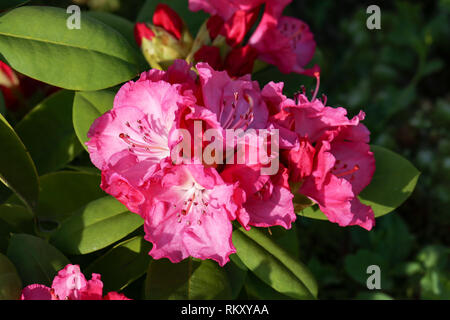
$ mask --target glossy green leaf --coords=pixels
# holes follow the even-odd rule
[[[22,289],[22,285],[21,280],[13,263],[4,255],[0,253],[0,300],[16,300],[20,299]]]
[[[84,254],[99,250],[123,238],[138,228],[143,224],[143,220],[139,215],[129,212],[127,208],[113,197],[107,196],[91,202],[81,210],[62,222],[60,226],[51,236],[50,241],[58,248],[64,252],[70,254]]]
[[[0,224],[7,225],[11,232],[15,232],[16,233],[20,232],[29,233],[33,232],[33,214],[26,208],[22,206],[10,204],[4,204],[0,206]]]
[[[135,49],[140,55],[140,50],[136,43],[134,36],[134,23],[120,16],[106,12],[100,11],[89,11],[85,13],[91,17],[105,24],[114,29],[122,35]]]
[[[86,274],[97,273],[101,274],[104,285],[104,292],[115,291],[121,291],[131,283],[141,277],[147,271],[150,260],[149,252],[152,245],[141,236],[135,237],[120,243],[115,246],[102,256],[93,262],[85,271]]]
[[[240,293],[244,286],[244,284],[247,278],[248,273],[248,269],[242,262],[236,254],[230,255],[230,261],[223,268],[227,273],[229,280],[230,288],[231,286],[232,299],[237,299]]]
[[[317,205],[315,205],[302,210],[303,211],[297,212],[298,215],[314,219],[323,220],[328,220],[328,219],[323,212],[319,209]]]
[[[0,158],[0,181],[2,182],[17,194],[19,198],[27,204],[31,208],[36,207],[39,191],[39,185],[38,178],[35,166],[23,143],[3,116],[0,113],[0,138],[2,151]]]
[[[361,202],[372,207],[376,218],[391,212],[402,204],[413,192],[418,180],[420,173],[408,160],[393,152],[385,148],[379,146],[371,145],[371,150],[374,154],[376,162],[376,169],[374,175],[370,184],[363,190],[359,196]],[[320,210],[317,206],[312,206],[298,212],[299,215],[315,219],[326,220],[328,219]]]
[[[49,172],[57,170],[74,159],[82,150],[72,125],[72,109],[74,93],[70,91],[62,90],[49,97],[37,106],[29,113],[16,125],[15,130],[27,148],[36,165],[39,174],[43,174]]]
[[[115,95],[114,91],[106,90],[90,92],[77,92],[75,96],[73,108],[73,125],[78,138],[82,145],[87,150],[85,143],[88,140],[87,135],[90,127],[94,121],[104,113],[112,108]]]
[[[147,0],[141,9],[138,15],[137,20],[139,22],[151,22],[153,21],[152,17],[156,7],[159,3],[163,3],[168,5],[177,12],[177,14],[181,17],[188,27],[192,35],[195,35],[202,24],[204,22],[208,19],[209,15],[203,11],[193,12],[188,9],[188,1],[170,0]]]
[[[164,300],[168,299],[173,300],[181,300],[226,299],[230,299],[232,294],[226,271],[222,268],[214,260],[200,260],[189,258],[177,263],[173,263],[166,259],[151,260],[147,274],[145,292],[146,299]]]
[[[63,171],[59,172],[42,175],[40,179],[41,185],[41,190],[38,205],[36,211],[37,216],[41,219],[61,222],[72,215],[74,211],[80,209],[90,202],[106,195],[100,188],[100,182],[101,178],[99,174],[93,174],[81,172]],[[17,203],[18,199],[14,197],[9,200],[10,203]]]
[[[245,289],[249,299],[266,300],[292,300],[293,298],[280,293],[272,288],[256,276],[255,274],[249,273],[245,283]]]
[[[2,0],[2,2],[0,4],[0,11],[17,7],[27,3],[30,0]]]
[[[376,217],[381,216],[390,212],[401,205],[412,193],[417,183],[420,173],[408,160],[389,150],[379,146],[372,145],[370,150],[374,152],[376,163],[376,169],[371,182],[359,195],[361,202],[372,207]]]
[[[41,238],[25,234],[14,234],[11,238],[7,253],[8,258],[13,262],[16,267],[24,286],[35,283],[43,284],[50,287],[53,279],[59,270],[63,269],[70,262],[61,252]]]
[[[80,15],[80,29],[68,29],[67,24],[69,16],[64,9],[39,6],[27,6],[12,10],[0,17],[0,51],[10,64],[12,68],[28,76],[59,87],[75,90],[97,90],[113,86],[133,78],[139,73],[138,56],[133,48],[121,34],[103,23],[84,14]]]
[[[233,243],[237,249],[237,254],[244,264],[257,276],[263,281],[277,291],[285,295],[298,299],[314,299],[317,295],[317,284],[311,272],[299,261],[290,256],[288,253],[263,233],[255,228],[252,228],[249,232],[241,228],[233,231]]]

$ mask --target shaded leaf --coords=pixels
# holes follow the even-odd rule
[[[38,178],[35,166],[23,143],[2,115],[0,113],[0,138],[2,150],[0,161],[0,181],[2,182],[18,195],[18,197],[27,205],[31,208],[36,207],[39,191],[39,185]]]
[[[63,90],[54,94],[46,99],[25,116],[15,127],[16,131],[29,151],[31,156],[35,162],[39,174],[43,174],[49,172],[59,169],[74,159],[82,150],[79,142],[75,134],[72,123],[72,109],[74,94],[73,92]]]
[[[27,3],[30,0],[2,0],[2,2],[0,4],[0,11],[17,7]]]
[[[4,255],[0,253],[0,300],[16,300],[20,299],[22,288],[21,280],[13,263]]]
[[[241,228],[233,231],[233,243],[237,249],[237,254],[244,264],[257,276],[263,281],[277,291],[288,296],[298,299],[314,299],[317,295],[317,284],[310,271],[299,261],[291,257],[288,253],[260,231],[253,227],[249,232]]]
[[[24,286],[36,283],[43,284],[47,286],[51,286],[52,282],[58,271],[64,268],[70,262],[62,253],[42,239],[35,236],[24,234],[14,234],[11,238],[7,254],[8,258],[13,262],[16,267]]]
[[[148,265],[151,259],[148,253],[151,248],[151,244],[145,240],[142,236],[137,236],[116,245],[105,254],[93,262],[85,271],[86,274],[97,273],[101,274],[104,285],[104,292],[114,291],[118,291],[122,290],[134,281],[144,275],[148,268]]]
[[[59,228],[52,234],[50,239],[51,243],[64,252],[70,254],[84,254],[99,250],[123,238],[135,230],[143,224],[143,220],[139,215],[129,212],[127,208],[113,197],[108,196],[93,201],[88,204],[81,210],[62,222]]]
[[[106,195],[100,188],[100,182],[101,178],[99,174],[92,174],[83,172],[62,171],[48,174],[40,177],[41,189],[38,205],[36,211],[36,215],[42,220],[51,220],[57,222],[61,222],[72,215],[74,211],[76,211],[90,202]],[[8,201],[11,203],[18,203],[17,197],[13,197]]]
[[[165,299],[176,300],[185,300],[189,299],[193,300],[214,299],[230,299],[232,294],[227,275],[224,269],[219,266],[215,261],[209,260],[200,260],[189,258],[177,263],[171,263],[168,259],[151,260],[147,274],[145,292],[146,299],[167,300]]]

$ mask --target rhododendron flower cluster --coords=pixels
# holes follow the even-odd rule
[[[223,0],[212,1],[202,0],[189,0],[189,8],[193,11],[203,10],[211,15],[199,31],[194,41],[183,21],[174,10],[164,4],[158,4],[154,13],[152,24],[140,23],[135,24],[135,39],[149,62],[153,67],[168,66],[174,59],[183,58],[193,62],[206,62],[216,70],[226,70],[230,76],[238,77],[252,72],[258,59],[260,65],[269,64],[275,65],[283,73],[295,72],[311,76],[321,69],[316,65],[309,69],[304,68],[313,58],[316,45],[314,37],[307,24],[299,19],[281,15],[284,9],[292,0],[255,0],[245,1]],[[254,33],[249,33],[257,23]],[[262,16],[259,22],[260,11]]]
[[[325,106],[326,102],[316,98],[318,87],[311,100],[304,94],[299,94],[292,100],[282,94],[283,83],[269,83],[262,88],[248,75],[232,79],[225,71],[216,71],[207,63],[196,63],[194,72],[185,60],[177,60],[165,71],[153,69],[142,74],[138,80],[126,83],[116,95],[113,108],[95,121],[89,131],[87,145],[92,161],[102,172],[102,188],[144,219],[145,239],[154,244],[149,254],[156,259],[165,257],[176,263],[190,256],[202,259],[214,259],[222,266],[229,261],[229,255],[235,252],[232,240],[232,220],[236,221],[245,228],[279,226],[289,229],[296,219],[290,183],[301,184],[298,192],[317,203],[330,220],[342,226],[359,225],[369,230],[374,224],[374,215],[371,208],[360,203],[357,196],[370,181],[374,171],[374,158],[368,147],[369,131],[359,122],[365,118],[362,112],[350,120],[345,109]],[[180,155],[180,145],[195,150],[186,154]],[[268,162],[259,157],[251,160],[251,155],[265,153]],[[203,156],[208,149],[214,161],[209,161]],[[211,129],[215,131],[214,139],[208,136]],[[267,133],[266,139],[260,137],[259,132]],[[240,131],[230,137],[229,131]]]
[[[41,284],[32,284],[24,288],[21,296],[21,300],[130,300],[122,294],[115,292],[110,292],[103,297],[103,285],[100,274],[92,274],[92,280],[86,280],[85,276],[82,274],[78,265],[67,264],[64,269],[60,270],[53,280],[51,288]]]

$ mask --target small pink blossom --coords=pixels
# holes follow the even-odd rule
[[[130,300],[123,295],[116,292],[111,292],[106,295],[105,298],[102,298],[103,285],[100,275],[94,273],[91,280],[86,280],[78,265],[74,265],[68,264],[64,269],[60,270],[53,280],[52,287],[50,288],[40,284],[33,284],[24,288],[22,292],[21,300]]]

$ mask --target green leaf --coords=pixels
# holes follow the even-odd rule
[[[10,64],[12,68],[28,76],[58,87],[75,90],[97,90],[113,86],[131,79],[139,73],[139,59],[136,52],[122,35],[110,27],[84,14],[80,15],[81,29],[69,29],[66,23],[70,16],[65,10],[57,8],[40,6],[27,6],[12,10],[0,17],[0,51]]]
[[[20,299],[22,289],[22,285],[21,280],[13,263],[4,255],[0,253],[0,300],[16,300]]]
[[[374,154],[376,162],[376,169],[374,175],[370,184],[363,190],[359,196],[361,202],[372,207],[376,218],[391,212],[402,204],[413,192],[418,180],[420,173],[409,161],[397,154],[389,150],[379,146],[371,145],[371,150]],[[296,213],[309,218],[323,220],[328,220],[318,207],[314,205]]]
[[[11,232],[19,233],[17,232],[32,233],[33,231],[33,214],[26,208],[22,206],[9,204],[0,205],[0,223],[8,226]]]
[[[34,224],[33,215],[28,209],[23,206],[19,205],[4,204],[0,206],[0,252],[6,252],[9,242],[12,233],[34,233]]]
[[[361,202],[372,207],[376,217],[379,217],[392,211],[403,203],[412,193],[417,183],[420,173],[409,161],[397,154],[389,150],[379,146],[371,145],[371,149],[374,153],[376,162],[376,169],[374,175],[370,184],[363,190],[359,196]]]
[[[140,50],[136,43],[134,36],[134,24],[130,21],[124,18],[117,15],[106,12],[100,11],[89,11],[85,13],[85,14],[103,23],[112,28],[121,34],[128,42],[131,46],[135,47],[135,49],[140,55]]]
[[[70,262],[62,253],[42,239],[31,235],[23,234],[14,234],[11,238],[7,254],[8,258],[14,263],[23,282],[24,287],[25,286],[36,283],[43,284],[47,286],[51,286],[52,282],[58,271],[64,268]]]
[[[209,18],[208,14],[202,11],[194,12],[189,10],[188,5],[188,1],[172,0],[147,0],[140,11],[137,18],[138,22],[153,22],[153,14],[157,5],[163,3],[169,5],[181,17],[188,27],[192,35],[196,34],[202,24]]]
[[[108,110],[112,109],[115,93],[109,90],[102,90],[104,91],[84,92],[77,92],[75,96],[73,108],[73,124],[77,136],[83,147],[87,150],[85,143],[88,140],[87,135],[90,127],[95,120]]]
[[[262,300],[292,300],[293,298],[280,293],[272,288],[253,274],[249,273],[247,278],[245,282],[245,289],[248,296],[251,300],[255,299]]]
[[[328,220],[328,219],[323,212],[319,209],[317,205],[315,205],[304,209],[301,211],[297,212],[298,215],[314,219],[321,220]]]
[[[371,240],[372,246],[376,252],[385,257],[392,265],[396,265],[406,259],[410,255],[414,242],[414,237],[408,229],[408,225],[404,221],[399,215],[389,215],[380,220],[378,225],[374,232],[364,232],[365,230],[360,230],[365,233],[368,234]]]
[[[135,237],[120,243],[115,246],[105,254],[93,262],[85,271],[86,274],[97,273],[101,274],[104,285],[104,292],[115,291],[121,291],[131,283],[141,277],[147,271],[150,260],[149,252],[151,248],[151,244],[145,240],[142,236]]]
[[[2,2],[0,4],[0,11],[3,10],[14,8],[25,4],[30,1],[28,0],[2,0]]]
[[[72,215],[74,211],[80,209],[90,202],[106,195],[99,187],[101,178],[99,174],[93,174],[81,172],[61,171],[62,172],[51,173],[40,177],[41,189],[38,205],[36,211],[36,215],[42,220],[49,220],[57,222],[61,222]],[[12,197],[8,203],[18,203],[17,197]]]
[[[39,191],[39,185],[38,178],[35,166],[23,143],[3,116],[0,113],[0,138],[2,150],[0,160],[0,181],[2,182],[18,195],[18,197],[27,205],[31,208],[36,207]]]
[[[248,271],[247,267],[245,266],[236,254],[230,255],[230,261],[223,268],[227,273],[229,280],[230,288],[231,286],[232,299],[237,299],[241,291],[244,286],[245,281],[247,277]]]
[[[50,96],[37,106],[29,113],[16,125],[15,130],[29,151],[36,165],[39,174],[43,174],[49,172],[57,170],[74,159],[82,150],[79,142],[75,134],[72,123],[72,109],[74,93],[70,91],[62,90]]]
[[[70,254],[84,254],[99,250],[123,238],[138,228],[143,224],[143,220],[139,215],[129,212],[126,207],[113,197],[107,196],[91,202],[80,211],[76,213],[61,223],[60,227],[52,234],[50,241],[58,248],[64,252]]]
[[[177,263],[172,263],[167,259],[151,260],[147,274],[145,292],[146,299],[165,300],[187,300],[230,299],[232,294],[226,271],[222,268],[214,260],[201,260],[189,258]]]
[[[311,272],[299,261],[291,257],[288,253],[260,231],[253,227],[249,232],[241,228],[233,231],[233,243],[237,249],[237,254],[244,264],[257,276],[263,281],[277,291],[292,298],[301,299],[314,299],[317,295],[317,284]]]
[[[392,300],[394,299],[390,296],[382,292],[359,292],[355,299],[360,300]]]

